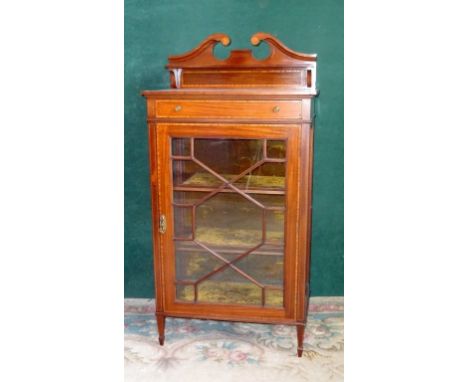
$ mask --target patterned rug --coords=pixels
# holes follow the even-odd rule
[[[159,346],[154,313],[154,300],[146,299],[125,299],[125,382],[178,382],[187,381],[206,382],[270,382],[343,381],[344,313],[343,297],[315,297],[310,300],[309,315],[304,340],[304,350],[302,359],[296,356],[296,328],[291,326],[236,323],[205,320],[175,319],[170,318],[166,319],[165,346]]]

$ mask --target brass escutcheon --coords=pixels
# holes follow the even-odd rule
[[[166,232],[167,226],[166,222],[166,218],[164,214],[162,214],[160,215],[159,224],[159,231],[162,235],[163,234]]]

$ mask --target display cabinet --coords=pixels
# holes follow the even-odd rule
[[[293,325],[297,327],[298,353],[301,357],[304,331],[307,316],[309,276],[313,145],[313,99],[316,94],[316,55],[293,52],[273,36],[258,32],[250,39],[253,45],[267,43],[271,52],[267,58],[258,61],[249,50],[233,50],[225,61],[213,56],[214,46],[218,43],[229,46],[230,38],[223,34],[212,34],[193,50],[185,54],[168,57],[171,89],[143,91],[147,101],[154,237],[154,264],[156,300],[156,314],[160,345],[164,343],[165,317],[180,317]]]

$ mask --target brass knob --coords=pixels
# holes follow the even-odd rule
[[[280,111],[280,107],[279,106],[275,106],[273,109],[274,114],[275,113],[278,113]]]
[[[182,106],[180,105],[176,105],[175,107],[175,111],[178,112],[182,110]]]

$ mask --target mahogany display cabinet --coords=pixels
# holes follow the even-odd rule
[[[316,95],[316,55],[294,52],[268,33],[257,33],[250,38],[253,45],[268,44],[270,53],[266,59],[256,59],[250,50],[232,50],[229,57],[223,60],[215,57],[212,52],[216,44],[229,45],[231,39],[225,34],[212,34],[192,51],[168,58],[171,89],[164,90],[148,90],[143,92],[147,102],[152,199],[156,312],[160,345],[164,343],[165,317],[178,317],[292,325],[297,326],[298,356],[302,356],[304,331],[307,317],[309,286],[313,144],[313,100]]]

